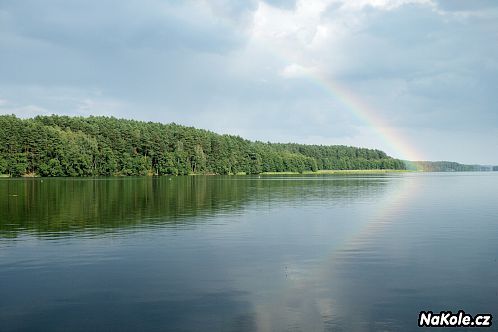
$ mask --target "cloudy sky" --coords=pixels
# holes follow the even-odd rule
[[[450,160],[468,163],[498,164],[498,1],[471,0],[385,0],[249,1],[86,0],[0,0],[0,113],[29,117],[45,114],[85,115],[106,115],[167,123],[174,122],[265,141],[352,145],[379,148],[396,157],[413,159]]]

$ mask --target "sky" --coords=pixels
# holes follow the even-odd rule
[[[395,157],[413,160],[451,160],[465,163],[498,164],[498,0],[331,0],[285,1],[281,0],[247,1],[89,0],[0,0],[0,114],[14,114],[22,118],[53,114],[82,116],[101,115],[167,123],[171,122],[262,141],[349,145],[381,149]]]

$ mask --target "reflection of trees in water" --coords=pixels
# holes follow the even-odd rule
[[[145,225],[198,222],[200,217],[214,216],[220,213],[233,213],[250,204],[265,204],[308,205],[313,203],[344,204],[355,200],[375,197],[386,189],[387,179],[376,177],[316,177],[264,177],[189,176],[185,177],[158,177],[74,179],[8,179],[0,181],[0,236],[5,237],[14,237],[26,230],[55,235],[59,232],[103,231],[107,229]]]

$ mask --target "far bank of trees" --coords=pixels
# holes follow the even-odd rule
[[[42,116],[31,119],[21,119],[9,114],[9,116],[0,116],[0,174],[8,174],[14,176],[29,174],[44,176],[178,175],[197,174],[235,174],[241,172],[252,174],[289,171],[293,172],[314,171],[324,169],[338,170],[345,169],[405,169],[405,162],[390,157],[378,150],[343,146],[331,146],[253,142],[237,136],[218,134],[204,130],[173,124],[165,124],[118,119],[111,117],[88,117]]]
[[[446,161],[405,161],[406,169],[411,170],[423,171],[428,172],[451,172],[474,171],[489,171],[494,170],[495,166],[498,170],[498,166],[475,165],[461,164],[456,162]]]

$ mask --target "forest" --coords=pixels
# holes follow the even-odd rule
[[[166,124],[119,119],[112,117],[74,117],[53,115],[24,119],[11,115],[1,115],[0,120],[0,174],[7,174],[11,176],[39,176],[50,177],[162,175],[215,174],[257,174],[265,172],[298,172],[324,170],[367,169],[405,169],[406,165],[402,160],[391,158],[380,150],[337,145],[328,146],[250,141],[237,136],[217,134],[209,131],[175,124]]]
[[[477,171],[481,172],[484,171],[490,171],[494,170],[494,166],[485,165],[481,165],[473,164],[475,165],[461,164],[456,162],[446,161],[405,161],[406,168],[409,170],[421,171],[430,172],[454,172]]]

